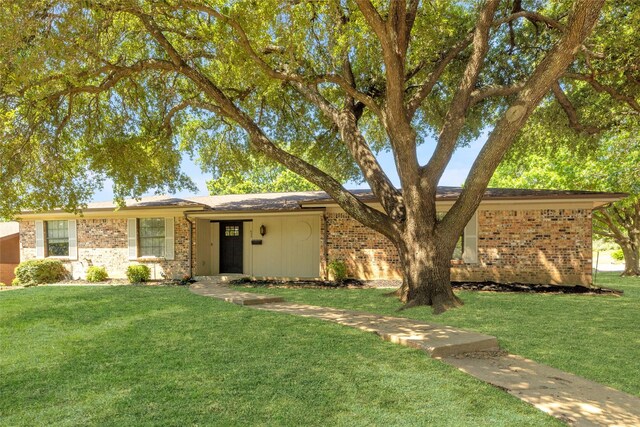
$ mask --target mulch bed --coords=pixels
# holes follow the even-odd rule
[[[567,286],[544,284],[531,284],[515,283],[503,284],[492,282],[452,282],[452,286],[454,290],[478,291],[495,292],[514,292],[537,293],[570,294],[597,294],[622,295],[624,291],[607,288],[593,287],[588,287],[580,285],[571,286]]]
[[[614,289],[595,287],[588,287],[580,285],[570,286],[566,286],[543,284],[530,284],[518,283],[502,284],[494,282],[452,282],[452,286],[454,290],[476,291],[489,292],[513,292],[536,293],[567,294],[579,294],[622,295],[623,291]],[[372,288],[367,283],[356,279],[348,279],[340,283],[339,282],[319,280],[297,280],[293,281],[279,280],[255,280],[247,278],[232,281],[228,284],[237,286],[254,287],[283,288],[340,288],[357,289]]]

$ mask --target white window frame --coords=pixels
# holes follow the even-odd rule
[[[140,256],[139,251],[139,219],[148,219],[146,218],[128,218],[127,222],[128,242],[128,256],[129,260],[175,260],[175,219],[172,217],[148,217],[151,218],[161,218],[164,220],[165,234],[164,238],[165,244],[165,254],[163,257],[153,256]]]
[[[44,259],[45,258],[68,260],[78,260],[77,221],[75,220],[67,220],[69,247],[69,252],[68,256],[49,256],[47,253],[47,248],[46,221],[42,220],[35,221],[36,247],[36,258]]]

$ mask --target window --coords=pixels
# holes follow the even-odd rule
[[[70,252],[69,249],[69,232],[68,221],[64,220],[59,220],[57,221],[45,221],[46,235],[46,256],[57,257],[68,257]]]
[[[143,218],[139,220],[139,257],[165,257],[165,218]]]
[[[230,237],[236,236],[240,236],[240,227],[237,225],[226,225],[225,228],[224,235],[227,237],[232,236]]]

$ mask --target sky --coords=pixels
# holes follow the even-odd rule
[[[459,148],[454,154],[439,183],[443,186],[459,186],[463,184],[473,162],[486,141],[486,135],[484,134],[467,146]],[[192,178],[198,189],[198,192],[183,191],[171,195],[179,197],[181,196],[208,195],[206,182],[211,179],[211,174],[203,173],[198,165],[188,158],[184,158],[181,165],[182,171]],[[392,154],[384,151],[377,156],[383,170],[387,173],[393,184],[399,187],[399,181]],[[435,145],[431,139],[430,141],[418,147],[418,157],[422,164],[426,163],[434,149]],[[113,199],[113,194],[111,186],[111,182],[107,181],[103,189],[95,193],[92,201],[109,201]],[[344,186],[349,189],[368,188],[366,182],[361,184],[348,183]]]

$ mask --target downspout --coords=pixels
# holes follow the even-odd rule
[[[323,279],[328,279],[328,262],[329,264],[328,255],[328,241],[327,243],[328,235],[328,221],[327,216],[325,211],[322,216],[323,222],[323,256],[324,260],[323,271]]]
[[[193,253],[193,243],[192,245],[193,237],[193,223],[188,217],[187,212],[184,212],[184,217],[186,221],[190,224],[189,237],[188,241],[189,241],[188,261],[189,265],[189,275],[192,279],[193,277],[193,267],[192,263]]]

